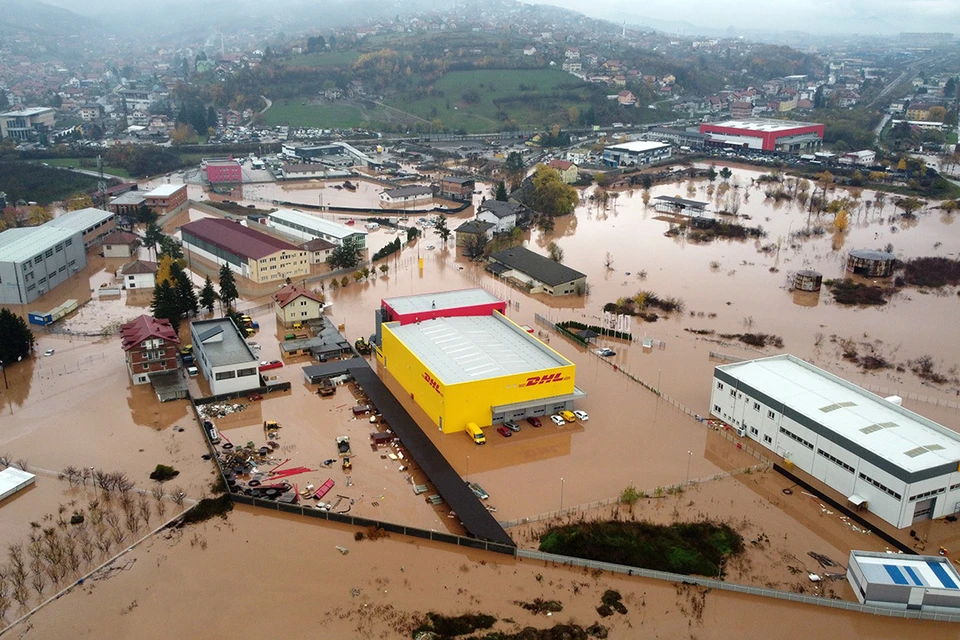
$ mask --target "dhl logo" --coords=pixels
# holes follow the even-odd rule
[[[564,378],[562,373],[558,372],[558,373],[549,374],[542,376],[534,376],[528,377],[524,383],[520,386],[533,386],[563,381],[568,378]]]
[[[431,377],[428,373],[424,372],[423,377],[424,379],[437,393],[442,395],[439,384],[436,380]]]

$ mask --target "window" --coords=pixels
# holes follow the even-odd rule
[[[898,500],[902,499],[902,495],[887,487],[881,483],[873,479],[861,472],[858,475],[859,478],[873,485]],[[915,498],[911,498],[912,501]]]
[[[219,380],[223,380],[232,379],[236,377],[236,371],[226,371],[224,372],[220,372],[215,374],[215,379],[219,381]]]
[[[73,241],[72,239],[68,239],[64,242],[64,246],[71,246]]]
[[[749,427],[749,430],[752,436],[757,436],[759,435],[759,431],[757,428],[753,427]]]
[[[837,458],[821,449],[818,448],[817,451],[818,455],[822,456],[850,473],[854,473],[855,469],[841,460],[837,459]]]
[[[922,493],[916,494],[910,497],[909,500],[910,502],[914,502],[918,500],[922,500],[926,498],[941,494],[945,492],[945,488],[939,488],[939,489],[927,491]]]
[[[306,317],[308,314],[308,312],[306,311],[302,311],[301,314],[302,317]]]
[[[770,419],[775,419],[776,417],[775,411],[769,410],[767,412],[767,417]]]
[[[721,382],[717,382],[717,387],[719,390],[723,390],[724,388],[724,384]]]
[[[51,247],[51,249],[46,250],[44,256],[47,258],[49,258],[53,256],[54,251]]]
[[[302,306],[306,306],[307,305],[307,301],[305,300],[304,300],[300,302],[301,307]]]
[[[778,431],[783,434],[806,447],[811,450],[815,449],[814,448],[813,444],[807,441],[801,437],[795,434],[781,426]]]
[[[66,270],[66,266],[60,266],[58,269],[58,274],[61,273],[62,273]]]
[[[714,405],[713,409],[715,413],[720,413],[721,411],[721,407],[718,405]]]
[[[952,491],[956,490],[956,489],[960,488],[960,484],[955,484],[950,486],[949,490]]]
[[[768,435],[763,435],[763,440],[765,444],[772,445],[773,439],[772,441],[772,437]]]
[[[42,256],[40,255],[38,255],[33,259],[34,265],[39,265],[42,261]]]
[[[758,402],[754,402],[753,405],[753,409],[756,411],[760,411],[760,403]]]
[[[144,370],[148,370],[150,365],[149,364],[148,362],[144,362],[142,366]]]
[[[256,375],[258,369],[254,368],[246,368],[237,370],[237,377],[246,377]]]
[[[56,245],[56,252],[58,252],[58,253],[63,251],[63,245],[62,243]]]
[[[736,397],[737,394],[735,389],[731,388],[730,390],[730,394],[732,397]]]

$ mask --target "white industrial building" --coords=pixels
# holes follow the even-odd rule
[[[320,238],[341,246],[347,238],[354,238],[358,240],[361,248],[366,248],[366,231],[328,220],[296,210],[286,209],[280,209],[268,214],[269,225],[278,230],[305,240]]]
[[[0,304],[28,304],[67,280],[86,266],[86,255],[81,231],[67,228],[59,228],[48,223],[39,227],[24,227],[8,229],[0,233]]]
[[[672,146],[667,143],[651,141],[633,141],[605,147],[602,154],[602,161],[605,165],[617,167],[640,166],[672,157]]]
[[[960,434],[900,406],[898,398],[884,399],[793,356],[782,355],[715,367],[711,400],[711,414],[737,429],[737,434],[754,440],[845,496],[852,505],[867,510],[900,529],[917,521],[942,517],[960,511]]]
[[[218,395],[260,388],[259,362],[239,330],[230,318],[220,318],[218,319],[196,321],[191,324],[191,334],[194,357],[209,384],[213,395]]]
[[[847,578],[860,603],[899,609],[960,613],[960,576],[949,558],[940,556],[922,556],[852,550],[849,557]]]

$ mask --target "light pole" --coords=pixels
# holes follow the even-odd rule
[[[563,504],[564,482],[564,478],[561,477],[561,482],[560,503],[560,511],[564,510],[563,509]]]
[[[468,454],[466,457],[466,480],[469,480],[469,467],[470,457]]]
[[[690,469],[690,465],[692,460],[692,451],[688,451],[688,460],[686,476],[686,480],[685,484],[689,484]]]
[[[2,360],[0,360],[0,368],[2,368],[5,387],[5,389],[9,389],[8,383],[7,380],[6,368]]]

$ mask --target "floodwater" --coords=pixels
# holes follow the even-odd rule
[[[813,549],[844,563],[850,546],[877,549],[876,539],[859,537],[815,506],[795,508],[776,495],[776,481],[760,490],[743,476],[715,484],[711,477],[758,462],[706,427],[623,375],[627,371],[702,415],[708,414],[714,351],[742,357],[773,355],[777,349],[753,350],[683,331],[708,328],[718,333],[763,332],[783,336],[784,349],[855,382],[905,396],[905,406],[960,430],[957,410],[910,398],[912,393],[942,402],[956,398],[955,381],[935,390],[908,371],[863,374],[842,359],[834,337],[856,339],[900,364],[929,353],[945,376],[958,361],[957,296],[906,289],[879,309],[834,305],[827,290],[798,298],[787,289],[788,275],[799,268],[816,268],[827,278],[843,276],[844,253],[851,248],[879,248],[891,242],[899,258],[949,254],[960,246],[953,217],[926,211],[908,225],[893,219],[893,204],[851,215],[851,227],[841,239],[830,234],[792,243],[785,239],[811,222],[798,205],[772,206],[750,183],[760,172],[736,168],[734,179],[751,194],[740,210],[770,233],[760,243],[719,240],[705,246],[663,236],[671,223],[641,202],[642,191],[624,192],[606,210],[586,201],[551,233],[531,232],[530,247],[541,250],[553,239],[565,250],[565,264],[588,274],[588,296],[548,299],[515,291],[430,237],[388,259],[389,273],[324,294],[333,305],[328,314],[350,340],[373,333],[375,308],[384,297],[482,285],[510,302],[509,317],[538,329],[535,314],[559,320],[599,321],[604,303],[645,290],[684,299],[686,311],[650,324],[634,318],[632,334],[662,340],[663,349],[603,340],[618,353],[607,361],[552,334],[549,344],[577,364],[577,383],[589,396],[579,404],[591,420],[560,428],[527,426],[508,440],[490,431],[487,446],[477,447],[460,434],[441,435],[415,407],[408,407],[459,472],[484,486],[500,521],[520,520],[614,498],[630,483],[651,495],[660,487],[705,480],[670,507],[685,516],[711,512],[695,502],[697,491],[718,508],[729,494],[730,506],[717,515],[743,514],[752,533],[760,528],[803,540],[782,550],[798,557]],[[557,592],[572,600],[568,616],[592,623],[595,594],[614,584],[633,597],[635,614],[612,624],[628,637],[627,625],[652,624],[665,636],[729,637],[731,628],[747,633],[775,615],[782,623],[777,635],[791,636],[810,612],[807,607],[711,592],[702,625],[693,629],[672,586],[574,572],[402,540],[354,543],[351,530],[240,508],[226,523],[208,523],[201,530],[210,544],[205,551],[180,539],[157,538],[135,553],[136,567],[88,585],[83,607],[50,606],[33,621],[35,637],[49,637],[75,619],[77,634],[122,637],[162,619],[166,635],[169,610],[180,610],[173,625],[205,615],[214,628],[233,628],[236,606],[253,593],[289,594],[289,600],[323,602],[326,607],[292,607],[284,616],[289,629],[332,629],[344,636],[375,631],[397,636],[393,626],[428,606],[453,611],[482,608],[534,624],[509,601]],[[69,464],[124,470],[140,484],[157,463],[172,464],[183,472],[176,481],[195,498],[212,480],[212,464],[199,458],[207,450],[186,402],[158,404],[149,387],[131,386],[117,338],[83,339],[39,333],[39,349],[56,348],[54,357],[39,357],[8,370],[10,388],[1,394],[0,451],[53,471]],[[452,527],[441,510],[425,507],[409,488],[397,462],[366,449],[369,424],[345,416],[353,399],[342,386],[334,397],[321,399],[302,381],[299,362],[290,361],[278,374],[295,385],[291,394],[267,399],[224,427],[229,438],[254,439],[264,419],[280,419],[300,456],[291,463],[315,468],[333,451],[333,437],[346,429],[359,459],[354,471],[358,512],[439,529]],[[935,633],[940,627],[824,610],[816,612],[833,630],[869,637],[898,637],[916,630]],[[270,309],[259,299],[243,303],[261,323],[262,360],[280,357]],[[245,554],[263,564],[256,586],[210,604],[212,590],[250,583],[245,564],[232,561]],[[685,182],[655,187],[650,193],[705,199],[706,181],[695,183],[692,195]],[[372,251],[391,239],[379,231],[370,235]],[[779,252],[762,254],[757,247],[782,239]],[[757,577],[776,562],[754,558]],[[573,598],[573,582],[582,579],[587,597]],[[96,288],[101,268],[92,266],[88,288]],[[337,469],[325,473],[342,487],[343,473]],[[350,548],[346,557],[333,550],[337,544]],[[769,579],[789,584],[782,571]]]

